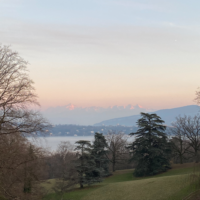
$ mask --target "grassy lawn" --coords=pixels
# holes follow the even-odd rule
[[[48,193],[52,193],[55,191],[51,188],[53,188],[56,182],[56,179],[49,179],[46,181],[41,182],[41,184],[40,184],[47,192]]]
[[[190,193],[195,190],[195,186],[191,184],[191,178],[190,174],[194,171],[198,172],[198,168],[193,164],[185,164],[181,165],[173,165],[171,169],[164,173],[156,175],[156,176],[137,178],[133,176],[133,169],[129,170],[124,170],[116,171],[112,176],[105,179],[102,183],[98,184],[82,189],[75,189],[64,195],[64,200],[127,200],[177,200],[181,199],[186,196]],[[48,194],[44,200],[60,200],[60,198],[55,196],[56,195],[52,193]],[[43,183],[45,187],[47,187],[50,192],[51,190],[51,185],[53,185],[55,180],[50,180],[49,184]]]
[[[84,197],[83,200],[113,200],[117,199],[122,200],[120,199],[127,200],[160,200],[169,199],[168,197],[172,196],[175,192],[179,192],[183,185],[182,183],[186,181],[187,175],[177,175],[176,177],[172,176],[168,176],[156,178],[146,179],[137,180],[137,181],[120,182],[113,184],[108,184],[107,186],[99,188],[99,189],[92,192],[91,192]]]

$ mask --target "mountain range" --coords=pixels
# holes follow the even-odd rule
[[[171,126],[171,123],[175,121],[176,119],[176,117],[181,116],[188,115],[193,116],[199,114],[200,114],[200,106],[194,105],[190,105],[188,106],[180,107],[176,108],[159,110],[154,112],[149,112],[151,113],[155,113],[163,119],[161,120],[164,120],[166,125]],[[99,123],[93,124],[96,126],[104,125],[107,126],[114,126],[118,125],[127,126],[136,126],[136,125],[137,120],[142,116],[138,115],[132,115],[132,116],[116,118],[108,120],[105,120]]]
[[[159,110],[155,111],[146,109],[139,105],[134,106],[130,104],[126,106],[111,106],[106,108],[100,107],[84,107],[86,108],[76,106],[72,104],[69,104],[65,106],[51,107],[43,111],[42,112],[45,117],[53,124],[67,124],[82,125],[89,126],[87,125],[102,126],[114,126],[118,125],[127,126],[136,126],[136,122],[140,117],[140,112],[157,113],[165,122],[165,124],[170,125],[174,121],[175,121],[177,116],[182,115],[195,115],[199,113],[200,107],[196,105],[192,105],[181,107],[176,108]]]
[[[146,109],[139,105],[135,105],[135,106],[130,104],[126,106],[110,106],[106,108],[100,107],[84,107],[86,108],[76,106],[72,104],[67,104],[69,105],[55,107],[51,107],[43,111],[42,112],[43,116],[47,118],[52,124],[66,124],[87,125],[92,125],[96,123],[100,122],[104,120],[108,120],[113,118],[130,116],[139,114],[141,112],[146,112],[151,111]]]

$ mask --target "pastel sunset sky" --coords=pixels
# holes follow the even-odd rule
[[[0,43],[4,45],[11,45],[12,49],[18,51],[21,56],[29,62],[30,77],[34,80],[36,89],[42,108],[53,106],[60,106],[72,103],[78,106],[100,106],[105,107],[115,105],[139,104],[146,108],[155,109],[170,108],[194,104],[195,92],[200,85],[200,1],[195,0],[81,0],[0,0]]]

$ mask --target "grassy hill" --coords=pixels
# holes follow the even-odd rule
[[[195,184],[191,184],[196,177],[199,170],[197,165],[191,164],[185,164],[181,165],[173,165],[171,170],[161,174],[154,176],[149,177],[137,178],[133,176],[133,169],[129,170],[120,170],[115,172],[112,176],[105,179],[102,183],[98,184],[82,189],[75,189],[65,194],[64,199],[69,200],[132,200],[180,200],[195,190]],[[60,200],[55,194],[51,193],[46,196],[45,200]],[[49,188],[54,185],[54,180],[51,180],[49,184],[43,186]]]

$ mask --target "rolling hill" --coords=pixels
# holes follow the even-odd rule
[[[166,125],[170,126],[173,121],[175,121],[177,116],[181,116],[188,115],[193,116],[197,114],[200,114],[200,107],[196,105],[191,105],[187,106],[181,107],[176,108],[159,110],[151,113],[155,113],[159,116],[164,120]],[[118,125],[125,126],[135,126],[137,121],[140,117],[140,115],[133,115],[131,116],[116,118],[112,119],[103,121],[99,123],[94,124],[94,126],[99,126],[103,125],[108,126],[114,126]]]

